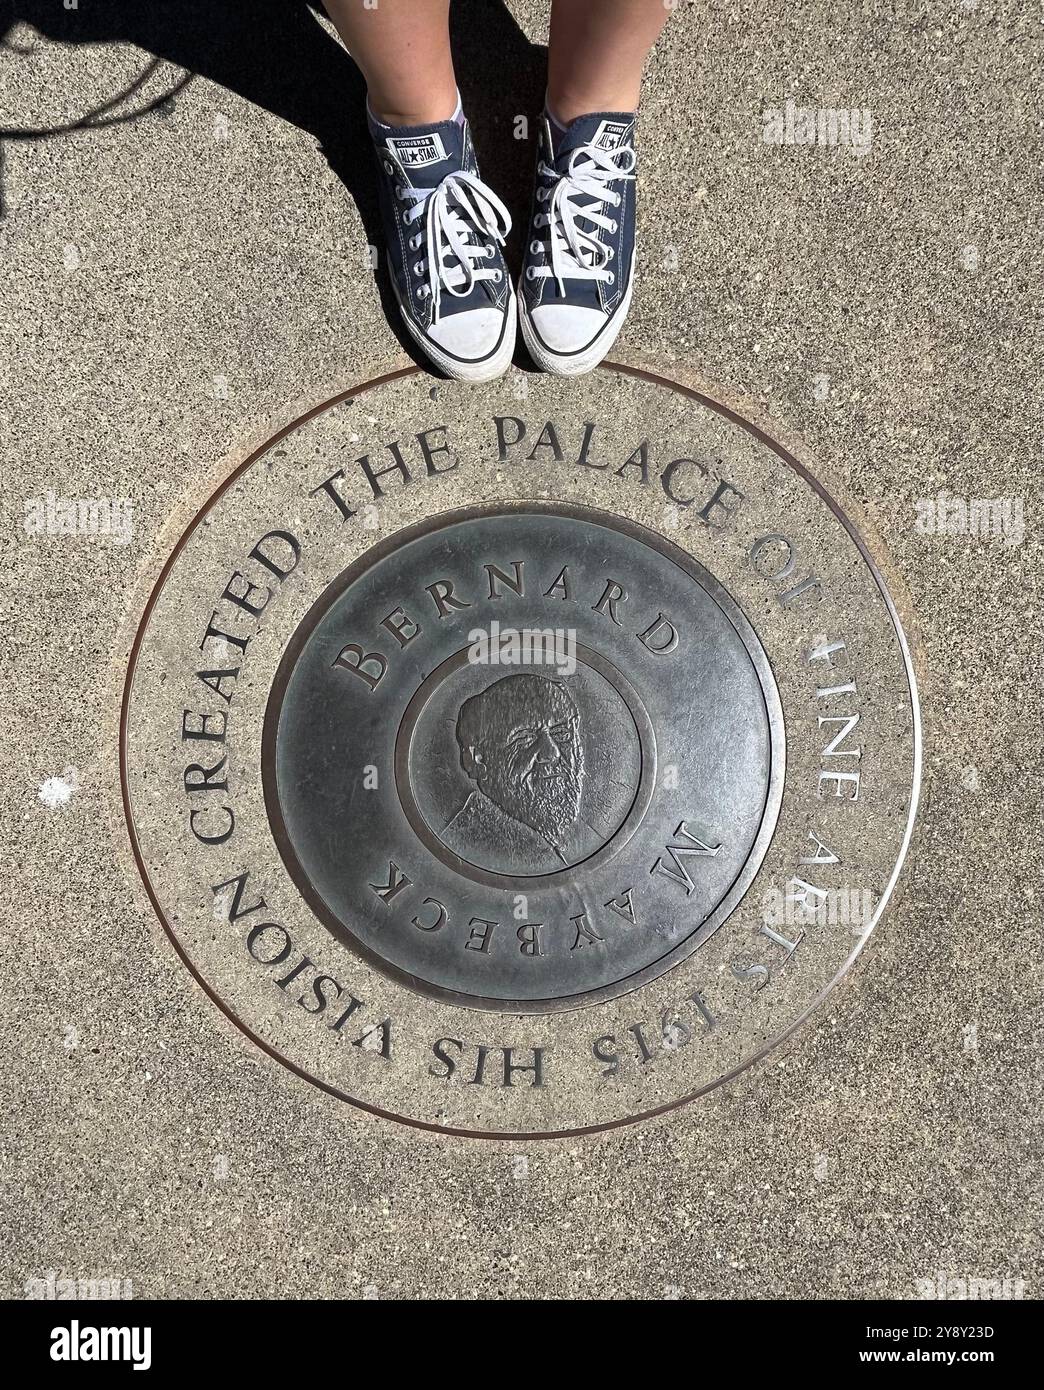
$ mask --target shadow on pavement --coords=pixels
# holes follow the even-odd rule
[[[312,134],[331,168],[356,202],[368,241],[379,248],[383,245],[371,149],[364,113],[365,86],[358,70],[341,46],[323,29],[306,0],[89,0],[76,9],[66,9],[59,0],[0,0],[0,44],[17,59],[20,49],[7,39],[15,23],[26,22],[49,40],[63,44],[126,43],[186,70],[186,75],[153,100],[121,115],[118,107],[143,86],[158,64],[151,62],[121,93],[83,93],[83,115],[67,125],[47,129],[27,110],[16,128],[0,131],[0,140],[36,140],[92,130],[169,111],[169,101],[197,74]],[[543,103],[545,50],[527,39],[500,0],[453,0],[451,23],[459,83],[484,175],[508,205],[515,225],[508,256],[516,270],[521,257],[517,242],[526,225],[535,141],[516,138],[516,116],[526,116],[531,129]],[[404,328],[381,255],[377,282],[385,315],[406,352],[425,365]]]

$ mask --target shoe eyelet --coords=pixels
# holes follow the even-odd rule
[[[541,202],[545,201],[547,194],[547,189],[544,187],[539,187],[536,194],[538,202]]]
[[[543,251],[543,244],[539,241],[535,240],[530,243],[530,253],[533,255],[540,255]]]
[[[536,278],[536,271],[534,267],[528,267],[525,272],[527,280],[531,281]]]
[[[503,278],[503,272],[499,269],[493,274],[493,279],[495,283],[500,283]]]
[[[486,258],[493,258],[495,252],[495,248],[491,245],[487,245],[484,249],[484,254]]]
[[[417,297],[422,300],[427,298],[430,292],[428,285],[421,285],[417,291]]]
[[[419,276],[423,274],[423,262],[419,261],[414,264],[413,269],[415,274]]]
[[[614,258],[615,254],[615,248],[609,247],[607,249],[607,253],[606,262],[610,261]]]
[[[610,223],[610,229],[611,233],[616,233],[618,229],[618,223],[613,219]]]
[[[395,171],[394,166],[389,160],[383,160],[383,167],[386,173],[390,175],[394,174]]]
[[[607,283],[612,286],[615,282],[615,276],[611,271],[607,277]]]

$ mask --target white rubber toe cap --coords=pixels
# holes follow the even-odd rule
[[[488,306],[448,315],[429,327],[426,335],[440,347],[462,361],[475,362],[486,357],[494,351],[503,333],[505,316],[504,311]]]
[[[534,328],[542,341],[551,352],[565,354],[579,352],[588,347],[607,321],[607,316],[599,310],[576,306],[551,304],[537,306],[530,315]]]

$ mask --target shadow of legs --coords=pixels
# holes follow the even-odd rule
[[[47,37],[60,43],[128,43],[210,80],[314,136],[330,166],[357,205],[368,242],[381,250],[377,281],[384,311],[403,348],[421,361],[400,323],[399,310],[384,267],[383,242],[365,113],[365,88],[361,75],[341,46],[321,26],[305,0],[95,0],[69,11],[57,0],[4,0],[0,5],[0,37],[17,21],[24,21]],[[508,203],[516,229],[511,239],[514,248],[528,217],[534,142],[515,138],[515,116],[524,115],[531,126],[542,105],[545,69],[544,49],[529,43],[500,0],[454,0],[451,17],[459,85],[472,125],[484,176]],[[112,93],[84,93],[83,107],[87,110]],[[27,111],[24,125],[34,125],[33,113]],[[517,269],[517,249],[511,263]]]
[[[536,123],[543,108],[546,73],[546,48],[530,43],[500,0],[454,0],[451,9],[451,34],[463,107],[469,118],[483,176],[509,208],[513,224],[506,257],[514,275],[521,265],[521,243],[525,236],[530,210],[536,149]],[[524,117],[525,138],[516,137],[516,118]]]

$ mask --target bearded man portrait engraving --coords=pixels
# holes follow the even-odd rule
[[[462,704],[455,725],[462,770],[475,785],[464,803],[440,834],[445,844],[466,860],[500,861],[503,872],[549,873],[575,862],[596,850],[601,838],[582,818],[585,770],[580,711],[563,681],[531,674],[514,674],[500,679]]]

